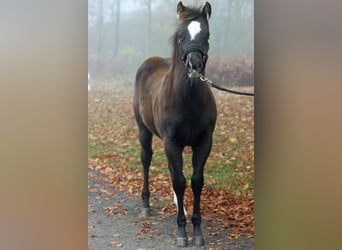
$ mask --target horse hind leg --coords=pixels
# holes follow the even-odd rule
[[[152,133],[143,125],[139,127],[139,139],[141,146],[141,160],[143,167],[143,181],[142,200],[142,204],[141,213],[142,217],[146,217],[150,216],[150,209],[149,200],[150,196],[149,185],[149,170],[153,153],[151,143],[152,145]]]

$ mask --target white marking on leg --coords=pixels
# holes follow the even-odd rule
[[[200,26],[200,22],[196,21],[191,21],[187,28],[188,28],[189,33],[192,41],[193,40],[194,40],[196,36],[201,30]]]
[[[174,195],[174,202],[177,208],[177,212],[178,210],[178,204],[177,197],[175,191],[173,191]]]
[[[174,202],[177,208],[177,214],[178,212],[178,203],[177,196],[175,192],[176,191],[173,191],[174,195]],[[183,207],[184,212],[185,216],[187,216],[187,212],[185,208]]]

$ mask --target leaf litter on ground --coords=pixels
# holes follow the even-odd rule
[[[222,229],[230,227],[231,231],[227,237],[232,240],[243,235],[250,238],[254,238],[254,103],[252,98],[235,96],[213,90],[218,108],[218,117],[214,135],[214,141],[211,154],[206,164],[205,173],[205,183],[201,198],[201,211],[203,219],[209,221],[214,220]],[[142,168],[140,162],[140,146],[138,142],[138,133],[133,114],[132,104],[133,88],[116,86],[118,87],[90,92],[88,99],[88,168],[99,171],[105,176],[102,180],[115,187],[115,190],[133,195],[139,200],[142,187]],[[164,219],[177,213],[173,201],[173,196],[170,178],[161,140],[153,139],[154,158],[151,166],[150,179],[151,203],[159,209],[159,213]],[[191,175],[191,150],[186,148],[184,154],[184,170],[188,180]],[[187,185],[184,198],[184,203],[190,217],[192,212],[192,194],[191,187]],[[115,211],[115,206],[106,208],[107,213],[124,214],[128,211]],[[105,190],[99,190],[104,195],[113,195],[113,193]],[[146,233],[147,227],[143,227]]]

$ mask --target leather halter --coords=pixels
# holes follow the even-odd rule
[[[192,44],[193,45],[189,45],[185,50],[183,54],[181,60],[182,58],[183,63],[186,64],[186,58],[189,53],[194,52],[200,52],[202,54],[203,58],[203,62],[205,63],[208,57],[207,53],[200,47],[196,45]]]

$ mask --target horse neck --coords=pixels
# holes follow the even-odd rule
[[[169,70],[170,76],[169,76],[171,87],[172,85],[172,91],[177,95],[186,97],[190,95],[193,96],[197,93],[199,92],[199,90],[203,88],[203,83],[199,80],[201,79],[193,79],[191,83],[191,81],[187,75],[187,71],[186,67],[182,61],[181,62],[180,57],[177,50],[175,50],[172,56],[171,60],[170,71]]]

